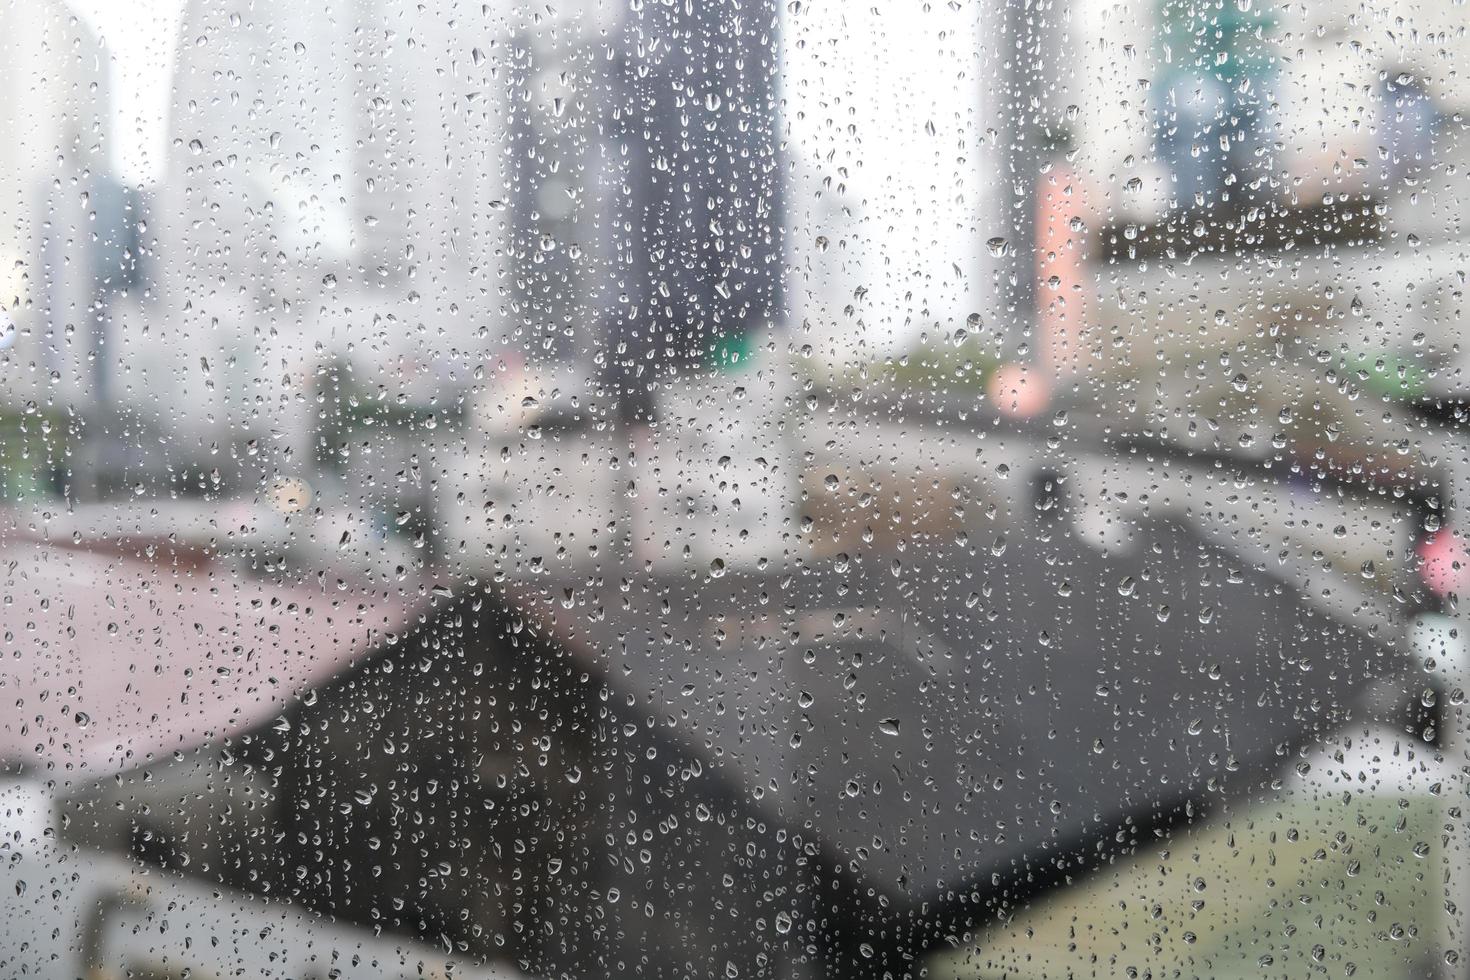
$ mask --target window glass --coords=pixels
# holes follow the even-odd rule
[[[954,977],[1461,977],[1470,886],[1465,818],[1469,657],[1458,614],[1470,572],[1464,339],[1470,20],[1460,2],[955,0],[875,5],[815,0],[136,0],[0,0],[0,703],[0,975],[22,977]]]

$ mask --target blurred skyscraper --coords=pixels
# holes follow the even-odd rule
[[[487,354],[580,362],[586,380],[714,354],[721,342],[776,317],[782,290],[781,174],[777,162],[777,15],[773,4],[730,1],[713,8],[653,5],[625,12],[589,2],[548,14],[503,4],[461,9],[452,3],[262,4],[241,12],[206,0],[190,0],[176,74],[171,164],[155,210],[160,274],[133,396],[158,425],[200,446],[249,445],[275,476],[295,475],[321,450],[315,396],[322,370],[346,370],[352,388],[372,399],[443,412],[483,387]]]
[[[203,0],[190,0],[175,80],[170,166],[157,202],[159,267],[155,313],[149,315],[146,381],[135,392],[156,413],[155,423],[201,444],[255,454],[265,469],[289,475],[309,465],[316,423],[318,373],[343,364],[357,389],[422,403],[464,389],[503,307],[505,97],[498,49],[510,35],[506,17],[486,5],[460,15],[450,3],[269,3],[242,10]]]
[[[15,329],[0,339],[0,388],[6,413],[26,408],[46,415],[88,410],[105,393],[108,362],[100,297],[105,278],[122,273],[126,207],[120,187],[110,177],[108,162],[108,81],[95,38],[60,0],[8,0],[0,5],[0,215],[0,301]]]

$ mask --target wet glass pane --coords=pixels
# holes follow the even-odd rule
[[[871,6],[815,0],[578,0],[533,4],[452,0],[0,0],[0,860],[0,975],[17,977],[540,978],[1463,977],[1469,891],[1465,704],[1470,662],[1457,605],[1469,582],[1464,210],[1470,195],[1470,16],[1461,2],[957,0]]]

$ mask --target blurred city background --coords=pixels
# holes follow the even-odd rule
[[[523,5],[442,0],[0,0],[0,855],[0,975],[20,977],[660,977],[1467,976],[1470,870],[1465,694],[1470,668],[1457,605],[1470,577],[1470,358],[1462,333],[1470,191],[1470,10],[1461,1],[959,0],[866,6],[811,0],[581,0]]]

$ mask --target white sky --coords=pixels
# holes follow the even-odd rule
[[[798,268],[793,304],[820,329],[831,329],[830,349],[841,358],[853,342],[851,321],[827,316],[851,302],[859,287],[867,294],[862,306],[863,340],[880,352],[906,346],[936,322],[964,323],[970,311],[987,309],[992,297],[982,276],[984,240],[1000,231],[982,222],[993,198],[995,162],[981,142],[987,120],[981,94],[991,81],[982,75],[982,13],[988,0],[877,6],[845,0],[808,0],[784,22],[784,121],[791,134],[790,151],[806,184],[790,197],[791,252]],[[811,247],[818,233],[831,241],[827,248]]]
[[[166,159],[169,94],[184,0],[70,0],[70,6],[101,38],[110,62],[114,114],[112,146],[119,177],[128,184],[147,184],[162,178]]]

